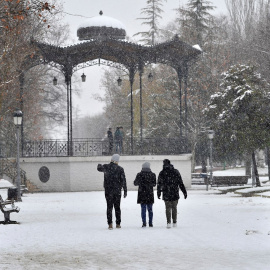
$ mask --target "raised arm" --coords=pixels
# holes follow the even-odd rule
[[[98,164],[97,169],[98,171],[103,172],[104,172],[104,166],[102,164]]]

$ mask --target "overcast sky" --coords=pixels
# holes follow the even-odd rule
[[[68,13],[65,16],[64,21],[70,25],[71,35],[70,45],[78,41],[76,33],[78,25],[80,25],[86,18],[84,17],[90,17],[99,16],[99,11],[102,10],[105,15],[120,20],[126,27],[127,35],[131,37],[136,33],[143,30],[141,23],[142,21],[136,19],[140,17],[141,8],[145,7],[146,3],[146,0],[63,0],[64,12]],[[94,115],[101,112],[104,105],[93,98],[93,94],[99,93],[103,94],[100,84],[100,76],[101,78],[103,67],[89,67],[83,71],[87,75],[86,82],[79,85],[82,89],[80,98],[74,97],[74,106],[80,110],[79,116],[90,115]],[[188,0],[166,0],[163,7],[164,13],[162,14],[163,18],[160,23],[161,27],[174,19],[175,13],[174,9],[178,7],[185,4]],[[226,9],[225,0],[212,0],[213,5],[217,7],[214,14],[226,13]]]

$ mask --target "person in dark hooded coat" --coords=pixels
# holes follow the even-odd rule
[[[187,196],[187,192],[183,183],[182,178],[178,170],[174,168],[168,159],[163,160],[163,169],[160,173],[158,177],[157,192],[158,199],[160,199],[161,193],[163,193],[162,199],[163,199],[165,203],[167,223],[167,228],[171,228],[171,218],[173,221],[173,226],[176,227],[177,225],[177,206],[179,198],[180,198],[179,193],[179,187],[183,193],[186,200]]]
[[[149,162],[144,162],[146,163],[143,163],[141,172],[137,174],[137,175],[133,185],[138,186],[138,192],[137,203],[142,205],[141,206],[141,215],[143,224],[142,227],[146,227],[146,208],[148,211],[149,223],[149,227],[153,227],[153,211],[152,207],[154,202],[154,194],[153,187],[156,186],[156,174],[151,171]]]
[[[107,132],[107,135],[109,143],[109,153],[110,155],[113,151],[113,139],[112,128],[109,128]]]
[[[120,157],[118,154],[114,154],[111,159],[111,162],[108,164],[98,164],[97,170],[104,173],[104,182],[105,196],[107,204],[107,221],[109,226],[108,229],[113,229],[112,220],[112,213],[113,207],[115,210],[116,224],[116,228],[121,228],[120,224],[121,222],[121,211],[120,207],[121,199],[121,191],[123,187],[124,193],[124,199],[127,195],[127,190],[125,173],[123,168],[118,165]]]

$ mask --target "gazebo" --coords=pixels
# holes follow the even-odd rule
[[[144,71],[144,67],[152,63],[161,63],[173,67],[177,72],[179,83],[179,97],[180,109],[179,113],[180,117],[180,138],[183,138],[182,122],[187,123],[187,87],[188,67],[192,60],[194,60],[202,53],[199,47],[189,45],[178,38],[177,34],[172,40],[152,46],[145,46],[130,42],[125,40],[126,32],[125,26],[119,21],[113,18],[104,16],[101,10],[99,16],[93,17],[85,21],[78,27],[77,36],[81,42],[72,46],[62,47],[42,43],[32,40],[33,45],[37,48],[36,56],[26,59],[26,63],[24,70],[41,63],[50,64],[60,69],[65,77],[67,92],[67,156],[73,156],[72,105],[72,75],[77,71],[86,67],[101,64],[127,70],[130,84],[130,113],[131,117],[130,130],[131,154],[133,154],[134,145],[133,142],[133,124],[134,120],[133,113],[133,85],[136,72],[138,72],[140,80],[140,101],[142,109],[142,75]],[[142,137],[142,110],[141,112],[140,122],[141,130],[141,139]],[[185,110],[185,119],[182,119],[183,106]],[[21,81],[21,92],[23,92],[23,75]],[[184,93],[184,107],[182,103],[182,97]]]

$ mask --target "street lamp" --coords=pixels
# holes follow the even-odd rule
[[[53,80],[53,85],[56,86],[57,84],[57,78],[55,76]]]
[[[121,86],[122,84],[122,79],[119,77],[117,80],[118,86]]]
[[[212,183],[213,177],[213,156],[212,158],[213,154],[212,156],[213,152],[213,147],[212,142],[214,137],[214,133],[215,134],[213,130],[208,130],[208,138],[210,142],[210,183]],[[208,184],[209,184],[207,180],[207,192],[208,190]]]
[[[148,81],[151,82],[153,81],[153,76],[151,72],[150,72],[148,76]]]
[[[23,115],[22,111],[21,111],[17,109],[16,110],[13,115],[13,117],[14,123],[16,127],[17,139],[17,161],[16,159],[17,165],[17,177],[16,181],[17,187],[17,201],[21,201],[21,184],[20,171],[19,158],[20,154],[19,141],[19,130],[22,123],[22,119]]]
[[[82,81],[83,82],[87,81],[86,80],[86,75],[84,73],[81,75]]]

